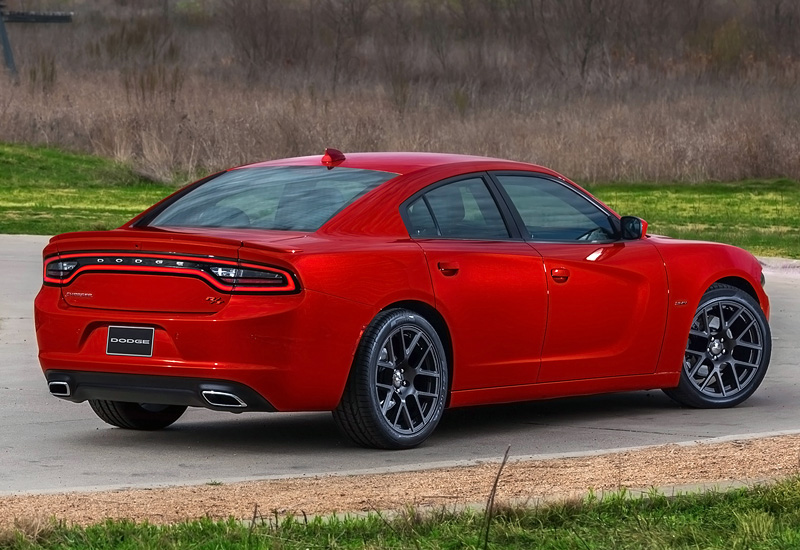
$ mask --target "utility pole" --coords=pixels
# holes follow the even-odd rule
[[[37,12],[19,11],[7,12],[5,9],[5,2],[0,0],[0,42],[3,48],[5,64],[15,79],[19,76],[14,60],[13,53],[5,25],[6,22],[11,23],[67,23],[71,22],[73,16],[72,12]]]
[[[16,79],[18,75],[12,52],[10,43],[5,25],[5,3],[0,1],[0,42],[2,46],[4,54],[5,65],[15,79]]]

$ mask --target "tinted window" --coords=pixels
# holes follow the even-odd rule
[[[321,167],[276,167],[248,168],[232,170],[196,187],[167,206],[150,221],[150,226],[252,228],[307,231],[315,231],[336,213],[362,194],[395,176],[391,173],[347,168],[328,169]]]
[[[439,232],[428,207],[428,204],[424,197],[421,197],[408,206],[408,219],[410,226],[409,234],[413,236],[420,237],[440,236]]]
[[[482,178],[471,178],[440,186],[428,192],[408,206],[407,219],[410,225],[409,232],[412,236],[437,236],[449,238],[476,239],[504,239],[510,236],[496,204]]]
[[[612,240],[615,233],[606,213],[581,194],[565,185],[546,178],[504,175],[497,177],[519,213],[530,237],[534,240],[543,241],[587,241],[591,242]]]

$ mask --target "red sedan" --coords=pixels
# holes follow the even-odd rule
[[[188,185],[114,231],[68,233],[54,237],[44,250],[44,283],[34,303],[40,362],[52,395],[76,402],[88,401],[101,420],[126,429],[160,429],[176,421],[190,405],[222,411],[332,411],[338,425],[358,445],[406,449],[419,444],[432,434],[445,408],[659,387],[678,402],[691,407],[731,407],[747,399],[761,383],[770,359],[769,303],[759,262],[746,251],[722,244],[681,241],[647,234],[644,220],[620,216],[565,177],[537,165],[472,156],[414,153],[346,154],[330,149],[324,155],[271,161],[232,169]]]

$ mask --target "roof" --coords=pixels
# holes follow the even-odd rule
[[[539,166],[526,163],[476,156],[445,153],[391,152],[359,153],[350,153],[344,152],[346,159],[335,166],[391,172],[398,174],[407,174],[423,169],[439,166],[463,164],[484,164],[501,165],[506,169],[535,169],[547,172],[551,171]],[[241,168],[273,166],[322,166],[322,155],[316,155],[275,160],[246,165]]]

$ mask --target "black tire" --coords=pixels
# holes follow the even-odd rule
[[[698,408],[723,408],[736,406],[750,397],[760,385],[767,371],[771,354],[771,335],[770,328],[761,307],[749,294],[733,286],[718,283],[711,286],[701,298],[688,336],[679,385],[675,388],[663,389],[667,395],[682,405]]]
[[[122,428],[140,430],[157,430],[167,427],[179,419],[186,410],[187,406],[143,404],[103,400],[89,400],[90,406],[100,419],[111,425]]]
[[[332,414],[338,426],[348,437],[361,446],[388,449],[405,449],[417,446],[429,437],[441,419],[447,398],[449,372],[444,348],[436,331],[430,323],[419,314],[403,309],[382,311],[370,324],[363,335],[342,399]]]

